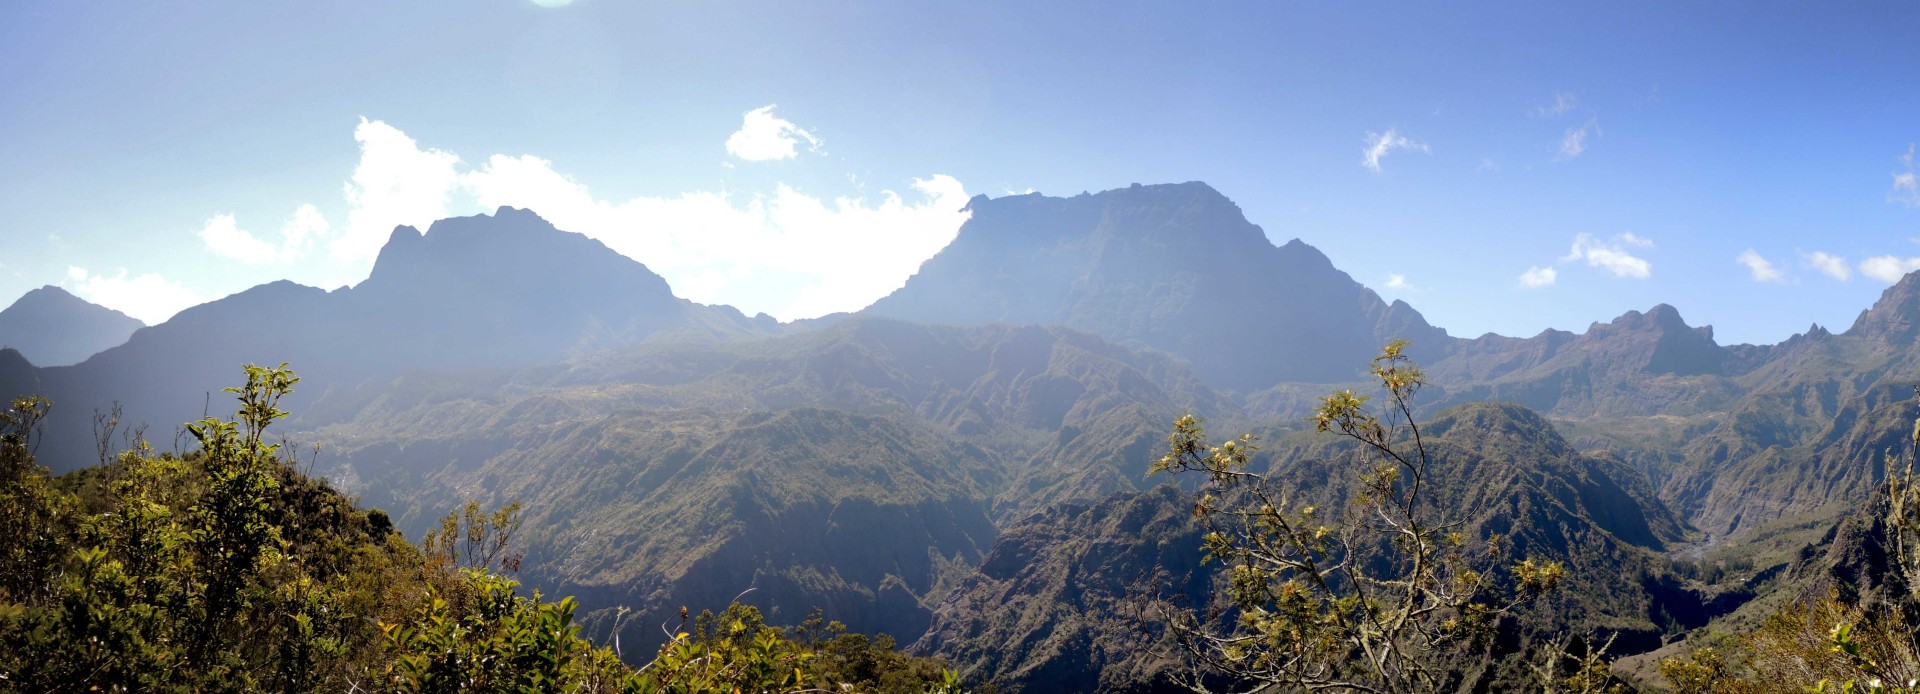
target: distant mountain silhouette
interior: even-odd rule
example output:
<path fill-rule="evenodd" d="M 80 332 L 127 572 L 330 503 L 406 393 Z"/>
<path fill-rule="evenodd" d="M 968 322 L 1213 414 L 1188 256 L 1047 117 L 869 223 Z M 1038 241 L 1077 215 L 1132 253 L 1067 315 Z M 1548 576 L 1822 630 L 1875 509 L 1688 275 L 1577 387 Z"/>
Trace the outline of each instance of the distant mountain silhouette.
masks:
<path fill-rule="evenodd" d="M 0 313 L 0 348 L 13 348 L 35 365 L 50 366 L 75 364 L 101 351 L 123 343 L 145 324 L 118 311 L 87 302 L 58 287 L 49 285 L 28 292 Z"/>
<path fill-rule="evenodd" d="M 630 344 L 666 332 L 727 336 L 756 330 L 756 324 L 732 308 L 700 305 L 675 297 L 664 280 L 644 266 L 582 235 L 559 230 L 526 209 L 502 208 L 494 214 L 440 220 L 424 232 L 400 226 L 382 250 L 368 279 L 353 287 L 327 291 L 280 280 L 189 309 L 76 366 L 37 370 L 37 390 L 55 401 L 42 462 L 60 470 L 90 461 L 74 458 L 76 440 L 85 441 L 89 411 L 122 401 L 129 422 L 145 422 L 165 430 L 203 415 L 207 392 L 233 381 L 240 364 L 290 362 L 306 381 L 289 402 L 295 411 L 309 411 L 317 398 L 415 369 L 511 367 L 554 361 L 576 354 Z M 0 396 L 26 393 L 17 376 L 0 383 Z"/>
<path fill-rule="evenodd" d="M 924 263 L 902 288 L 874 303 L 863 312 L 929 323 L 1005 322 L 1068 325 L 1130 345 L 1155 348 L 1185 357 L 1212 386 L 1248 392 L 1283 382 L 1343 382 L 1364 374 L 1364 358 L 1390 338 L 1405 337 L 1426 353 L 1436 353 L 1447 337 L 1404 302 L 1387 302 L 1333 266 L 1324 254 L 1297 239 L 1277 247 L 1228 199 L 1202 182 L 1140 186 L 1063 199 L 1035 194 L 997 198 L 976 197 L 969 205 L 972 215 L 951 245 Z"/>
<path fill-rule="evenodd" d="M 1491 335 L 1453 343 L 1447 357 L 1429 366 L 1430 378 L 1451 388 L 1447 402 L 1507 401 L 1563 416 L 1622 415 L 1649 415 L 1657 413 L 1691 413 L 1727 404 L 1739 391 L 1729 378 L 1750 368 L 1750 361 L 1713 341 L 1712 327 L 1690 327 L 1673 307 L 1661 303 L 1646 312 L 1630 311 L 1607 323 L 1595 323 L 1584 333 L 1549 330 L 1527 339 Z"/>

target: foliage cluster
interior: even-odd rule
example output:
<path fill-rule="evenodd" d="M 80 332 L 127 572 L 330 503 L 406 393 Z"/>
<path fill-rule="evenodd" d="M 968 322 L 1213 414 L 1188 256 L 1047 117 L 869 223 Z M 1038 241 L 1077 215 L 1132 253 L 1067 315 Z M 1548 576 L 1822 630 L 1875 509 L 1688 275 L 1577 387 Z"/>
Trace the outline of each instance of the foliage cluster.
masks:
<path fill-rule="evenodd" d="M 450 514 L 421 550 L 396 533 L 384 512 L 366 510 L 289 464 L 289 450 L 268 437 L 269 426 L 287 415 L 278 404 L 299 380 L 285 367 L 246 366 L 246 384 L 230 390 L 241 404 L 233 419 L 210 417 L 187 426 L 199 448 L 187 454 L 158 453 L 141 440 L 103 466 L 54 478 L 34 462 L 34 440 L 50 403 L 23 397 L 0 416 L 0 525 L 0 691 L 171 691 L 612 692 L 678 694 L 799 691 L 960 692 L 958 679 L 934 662 L 893 653 L 892 642 L 847 634 L 836 625 L 810 623 L 791 634 L 762 623 L 753 608 L 737 606 L 675 636 L 645 667 L 628 668 L 613 650 L 580 638 L 573 599 L 549 600 L 500 573 L 519 566 L 510 541 L 519 524 L 517 505 L 486 513 L 474 504 Z"/>
<path fill-rule="evenodd" d="M 1561 564 L 1529 558 L 1502 567 L 1499 537 L 1468 538 L 1455 523 L 1438 517 L 1422 495 L 1435 471 L 1412 408 L 1414 395 L 1424 383 L 1423 372 L 1405 355 L 1406 342 L 1394 341 L 1372 362 L 1371 373 L 1387 395 L 1386 412 L 1375 412 L 1366 396 L 1342 390 L 1324 398 L 1313 419 L 1318 431 L 1336 433 L 1358 443 L 1358 493 L 1344 521 L 1321 508 L 1293 500 L 1266 475 L 1248 469 L 1256 446 L 1251 435 L 1211 445 L 1199 420 L 1190 414 L 1176 421 L 1167 454 L 1152 465 L 1152 472 L 1204 473 L 1209 487 L 1192 511 L 1208 531 L 1203 540 L 1207 556 L 1225 565 L 1224 604 L 1204 615 L 1169 609 L 1164 613 L 1183 646 L 1201 667 L 1188 685 L 1205 692 L 1209 678 L 1282 689 L 1382 692 L 1451 690 L 1471 684 L 1474 671 L 1483 667 L 1501 618 L 1523 602 L 1555 589 L 1565 571 Z M 1581 661 L 1567 676 L 1554 658 L 1545 672 L 1551 678 L 1593 689 L 1607 684 L 1607 676 L 1592 677 L 1592 662 Z M 1504 586 L 1489 575 L 1501 567 L 1508 573 Z"/>

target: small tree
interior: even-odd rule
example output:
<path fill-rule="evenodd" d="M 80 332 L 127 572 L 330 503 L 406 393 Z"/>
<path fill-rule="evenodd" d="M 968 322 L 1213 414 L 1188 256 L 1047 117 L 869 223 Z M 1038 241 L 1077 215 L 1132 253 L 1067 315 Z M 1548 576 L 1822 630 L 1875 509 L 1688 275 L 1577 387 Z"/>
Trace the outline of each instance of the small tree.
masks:
<path fill-rule="evenodd" d="M 440 527 L 427 532 L 422 545 L 423 553 L 452 567 L 482 569 L 492 571 L 513 572 L 519 570 L 523 557 L 520 553 L 507 551 L 515 534 L 523 522 L 520 503 L 515 501 L 490 513 L 484 512 L 477 501 L 470 501 L 460 509 L 450 512 L 441 520 Z"/>
<path fill-rule="evenodd" d="M 1381 692 L 1436 691 L 1458 687 L 1476 658 L 1487 651 L 1497 619 L 1526 599 L 1554 587 L 1564 571 L 1558 563 L 1524 560 L 1512 566 L 1515 592 L 1501 598 L 1474 558 L 1459 525 L 1438 519 L 1425 499 L 1432 463 L 1412 409 L 1413 397 L 1425 383 L 1423 372 L 1405 355 L 1406 341 L 1395 340 L 1373 360 L 1370 372 L 1386 392 L 1387 406 L 1382 414 L 1368 408 L 1369 398 L 1346 389 L 1324 397 L 1312 419 L 1318 432 L 1338 434 L 1358 444 L 1354 458 L 1361 468 L 1351 520 L 1334 526 L 1316 506 L 1299 503 L 1266 475 L 1247 469 L 1257 449 L 1251 434 L 1213 446 L 1198 418 L 1190 414 L 1175 422 L 1168 453 L 1153 464 L 1150 473 L 1205 473 L 1207 487 L 1193 511 L 1208 532 L 1203 541 L 1208 558 L 1226 564 L 1224 609 L 1201 615 L 1170 609 L 1163 611 L 1174 636 L 1198 667 L 1186 684 L 1197 691 L 1209 691 L 1207 681 L 1228 680 L 1248 691 L 1277 686 L 1295 690 Z M 1497 538 L 1481 545 L 1486 557 L 1497 557 Z"/>

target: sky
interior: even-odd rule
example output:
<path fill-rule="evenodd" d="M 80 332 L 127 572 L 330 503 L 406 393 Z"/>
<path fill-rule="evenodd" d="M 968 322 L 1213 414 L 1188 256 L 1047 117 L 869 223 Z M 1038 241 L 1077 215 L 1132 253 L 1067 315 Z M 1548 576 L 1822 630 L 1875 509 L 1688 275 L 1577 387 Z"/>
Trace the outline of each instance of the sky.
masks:
<path fill-rule="evenodd" d="M 1840 331 L 1905 272 L 1919 269 L 1920 5 L 1909 3 L 1257 3 L 1017 2 L 649 3 L 606 0 L 179 4 L 27 1 L 0 5 L 0 302 L 48 283 L 154 323 L 185 307 L 280 278 L 330 288 L 361 282 L 394 226 L 523 206 L 650 266 L 683 297 L 793 319 L 861 308 L 894 288 L 956 235 L 971 195 L 1071 195 L 1144 183 L 1205 181 L 1232 199 L 1276 244 L 1300 237 L 1382 296 L 1406 301 L 1456 336 L 1572 329 L 1666 302 L 1726 343 L 1775 343 L 1816 323 Z"/>

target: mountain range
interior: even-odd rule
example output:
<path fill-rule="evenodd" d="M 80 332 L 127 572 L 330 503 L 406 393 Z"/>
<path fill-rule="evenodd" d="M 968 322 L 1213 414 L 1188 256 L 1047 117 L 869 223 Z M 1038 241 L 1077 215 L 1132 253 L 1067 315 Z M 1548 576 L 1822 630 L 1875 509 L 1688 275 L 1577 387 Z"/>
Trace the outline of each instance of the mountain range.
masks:
<path fill-rule="evenodd" d="M 40 460 L 58 471 L 96 462 L 89 412 L 122 405 L 125 419 L 167 429 L 203 415 L 243 362 L 290 363 L 304 378 L 284 406 L 313 465 L 416 535 L 463 501 L 526 503 L 524 579 L 548 592 L 578 595 L 589 634 L 655 644 L 661 621 L 679 607 L 714 608 L 743 593 L 776 621 L 796 622 L 815 606 L 859 631 L 885 632 L 1012 692 L 1163 686 L 1169 655 L 1136 638 L 1127 605 L 1144 578 L 1197 600 L 1211 584 L 1180 487 L 1144 477 L 1174 418 L 1194 411 L 1219 432 L 1258 432 L 1268 444 L 1260 465 L 1326 504 L 1348 498 L 1346 450 L 1300 426 L 1322 393 L 1363 384 L 1367 361 L 1387 339 L 1408 338 L 1431 383 L 1417 411 L 1450 475 L 1436 492 L 1473 532 L 1511 536 L 1520 549 L 1573 566 L 1574 597 L 1538 621 L 1614 633 L 1622 650 L 1646 652 L 1755 598 L 1755 587 L 1701 583 L 1686 566 L 1735 560 L 1757 572 L 1790 562 L 1881 482 L 1880 453 L 1906 432 L 1920 370 L 1920 274 L 1896 283 L 1843 334 L 1816 327 L 1777 345 L 1723 345 L 1664 304 L 1574 332 L 1454 338 L 1402 301 L 1386 302 L 1299 239 L 1276 245 L 1226 197 L 1202 183 L 1129 187 L 1068 198 L 1027 195 L 973 199 L 960 234 L 896 291 L 855 314 L 789 324 L 681 299 L 646 266 L 516 208 L 395 230 L 364 283 L 331 291 L 276 282 L 189 309 L 112 345 L 96 331 L 103 311 L 52 288 L 0 315 L 0 397 L 41 393 L 55 402 Z M 93 352 L 66 365 L 32 340 Z M 15 308 L 35 326 L 8 338 Z"/>

